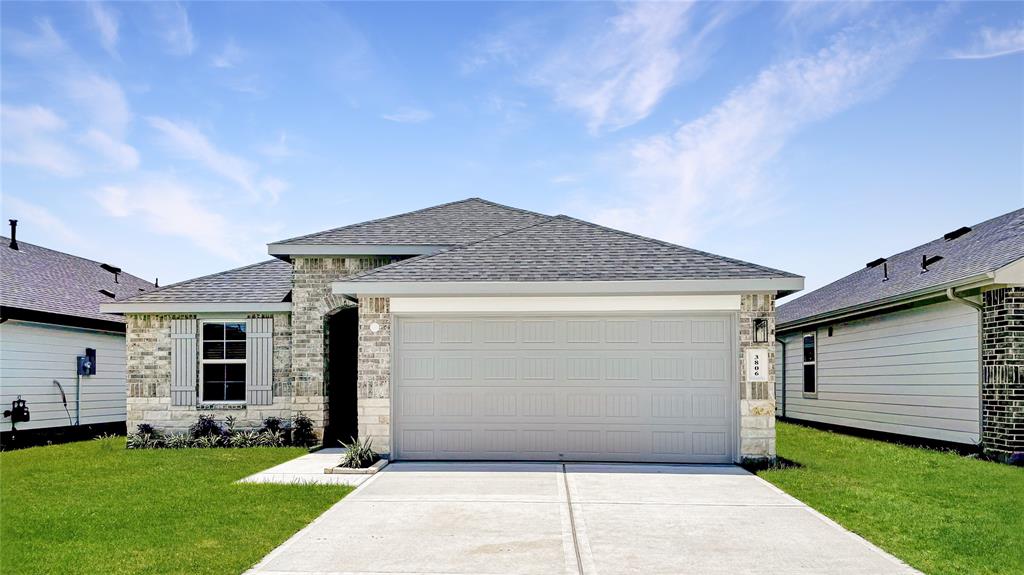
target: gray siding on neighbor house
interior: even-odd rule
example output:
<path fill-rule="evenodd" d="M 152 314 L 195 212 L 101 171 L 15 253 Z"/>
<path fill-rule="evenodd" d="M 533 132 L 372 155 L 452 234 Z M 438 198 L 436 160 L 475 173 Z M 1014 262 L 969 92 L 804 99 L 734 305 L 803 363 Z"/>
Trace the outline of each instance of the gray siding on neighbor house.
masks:
<path fill-rule="evenodd" d="M 76 416 L 76 388 L 77 356 L 84 355 L 86 347 L 97 349 L 97 375 L 81 377 L 82 393 L 81 424 L 89 424 L 124 421 L 126 416 L 125 339 L 124 334 L 14 320 L 0 324 L 0 405 L 9 410 L 12 401 L 21 395 L 30 411 L 31 421 L 17 424 L 19 430 L 69 426 L 69 417 L 61 401 L 59 389 L 52 381 L 57 380 L 64 387 L 71 419 Z M 0 431 L 11 431 L 10 418 L 4 418 L 0 425 Z"/>
<path fill-rule="evenodd" d="M 785 417 L 953 442 L 972 444 L 979 442 L 978 313 L 960 303 L 944 302 L 832 325 L 833 335 L 828 337 L 828 324 L 817 329 L 817 355 L 818 392 L 816 398 L 803 396 L 802 342 L 803 330 L 779 336 L 787 342 Z M 777 401 L 782 414 L 782 389 L 777 389 Z"/>

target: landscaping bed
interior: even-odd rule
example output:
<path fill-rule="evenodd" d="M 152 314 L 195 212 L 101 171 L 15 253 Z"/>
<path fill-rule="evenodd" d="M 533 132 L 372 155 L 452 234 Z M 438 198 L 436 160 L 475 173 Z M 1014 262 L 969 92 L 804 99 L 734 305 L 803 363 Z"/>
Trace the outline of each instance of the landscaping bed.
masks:
<path fill-rule="evenodd" d="M 7 574 L 51 573 L 156 574 L 165 573 L 218 574 L 241 573 L 352 490 L 348 486 L 332 485 L 234 484 L 236 480 L 309 452 L 302 448 L 204 449 L 125 449 L 125 438 L 109 438 L 62 445 L 32 448 L 0 454 L 0 572 Z"/>
<path fill-rule="evenodd" d="M 1024 527 L 1024 469 L 970 458 L 949 452 L 903 446 L 885 442 L 849 436 L 780 422 L 778 428 L 779 456 L 798 465 L 785 469 L 760 471 L 758 475 L 923 572 L 934 575 L 987 574 L 1024 574 L 1024 554 L 1020 549 Z"/>

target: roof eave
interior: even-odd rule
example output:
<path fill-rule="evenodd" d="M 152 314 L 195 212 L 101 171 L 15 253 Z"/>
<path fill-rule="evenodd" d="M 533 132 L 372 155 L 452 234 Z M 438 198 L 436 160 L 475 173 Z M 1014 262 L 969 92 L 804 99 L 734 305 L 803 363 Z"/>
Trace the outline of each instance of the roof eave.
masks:
<path fill-rule="evenodd" d="M 220 313 L 243 312 L 291 312 L 291 302 L 150 302 L 123 302 L 121 303 L 110 303 L 101 305 L 101 312 L 122 314 L 127 313 Z"/>
<path fill-rule="evenodd" d="M 463 296 L 475 295 L 498 296 L 527 295 L 608 295 L 705 294 L 767 293 L 791 293 L 803 288 L 804 278 L 799 277 L 773 278 L 700 280 L 589 281 L 536 281 L 514 282 L 510 281 L 446 282 L 344 281 L 332 282 L 333 294 L 361 296 Z"/>
<path fill-rule="evenodd" d="M 387 255 L 422 255 L 440 252 L 452 246 L 445 245 L 423 244 L 404 245 L 400 244 L 290 244 L 270 243 L 268 247 L 268 254 L 283 259 L 292 256 L 347 256 L 360 255 L 364 256 Z"/>
<path fill-rule="evenodd" d="M 833 322 L 855 315 L 859 316 L 866 315 L 893 307 L 907 304 L 943 295 L 948 288 L 962 289 L 972 289 L 994 284 L 995 272 L 990 272 L 952 281 L 907 293 L 877 300 L 854 306 L 850 306 L 786 322 L 777 323 L 776 332 L 790 331 L 828 322 Z"/>

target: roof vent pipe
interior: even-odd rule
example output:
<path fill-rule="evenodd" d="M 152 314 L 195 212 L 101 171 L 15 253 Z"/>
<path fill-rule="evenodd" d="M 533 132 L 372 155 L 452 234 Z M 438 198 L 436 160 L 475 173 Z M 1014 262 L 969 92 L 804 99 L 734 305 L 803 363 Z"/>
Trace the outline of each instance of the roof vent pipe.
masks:
<path fill-rule="evenodd" d="M 20 250 L 16 239 L 16 232 L 18 221 L 17 219 L 9 219 L 10 227 L 11 231 L 9 248 L 16 250 Z"/>
<path fill-rule="evenodd" d="M 887 263 L 888 262 L 884 262 L 882 263 L 883 269 L 883 277 L 882 281 L 884 282 L 889 280 L 888 274 Z"/>

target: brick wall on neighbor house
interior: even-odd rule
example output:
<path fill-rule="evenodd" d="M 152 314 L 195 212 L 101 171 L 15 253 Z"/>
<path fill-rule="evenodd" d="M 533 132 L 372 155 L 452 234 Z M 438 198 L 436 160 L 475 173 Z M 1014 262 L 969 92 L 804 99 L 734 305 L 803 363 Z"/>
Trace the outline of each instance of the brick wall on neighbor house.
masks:
<path fill-rule="evenodd" d="M 391 357 L 392 351 L 390 302 L 388 298 L 376 297 L 364 297 L 359 299 L 357 413 L 358 434 L 361 440 L 372 438 L 374 447 L 378 452 L 389 452 L 390 438 L 390 393 Z M 376 332 L 372 327 L 375 323 L 378 327 Z"/>
<path fill-rule="evenodd" d="M 293 258 L 292 305 L 291 378 L 296 402 L 301 402 L 310 410 L 309 414 L 316 424 L 317 432 L 320 436 L 329 421 L 327 395 L 326 366 L 328 338 L 326 331 L 326 317 L 338 308 L 355 305 L 341 296 L 331 294 L 331 283 L 358 272 L 388 264 L 394 260 L 390 257 L 305 257 L 297 256 Z"/>
<path fill-rule="evenodd" d="M 983 292 L 982 343 L 982 443 L 986 453 L 1003 461 L 1024 464 L 1024 287 L 1010 287 Z"/>
<path fill-rule="evenodd" d="M 258 427 L 266 417 L 289 418 L 301 411 L 316 421 L 317 414 L 303 398 L 293 398 L 291 380 L 291 326 L 289 313 L 250 314 L 243 317 L 274 317 L 273 403 L 268 405 L 248 406 L 223 405 L 193 406 L 171 405 L 170 381 L 171 375 L 171 319 L 187 319 L 200 320 L 201 316 L 185 314 L 127 314 L 126 344 L 127 412 L 127 429 L 132 432 L 139 423 L 146 423 L 166 432 L 182 432 L 195 422 L 200 414 L 211 414 L 220 420 L 230 415 L 235 417 L 239 428 Z M 224 314 L 208 316 L 224 319 Z"/>
<path fill-rule="evenodd" d="M 775 411 L 775 298 L 773 294 L 747 294 L 742 296 L 739 317 L 739 340 L 740 428 L 740 457 L 744 460 L 761 460 L 776 458 Z M 768 382 L 747 382 L 746 371 L 746 349 L 760 348 L 767 350 L 767 360 Z M 768 334 L 766 343 L 754 343 L 752 326 L 754 318 L 766 318 L 768 322 Z"/>

